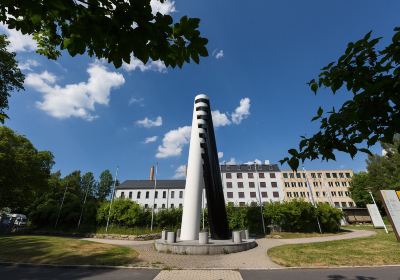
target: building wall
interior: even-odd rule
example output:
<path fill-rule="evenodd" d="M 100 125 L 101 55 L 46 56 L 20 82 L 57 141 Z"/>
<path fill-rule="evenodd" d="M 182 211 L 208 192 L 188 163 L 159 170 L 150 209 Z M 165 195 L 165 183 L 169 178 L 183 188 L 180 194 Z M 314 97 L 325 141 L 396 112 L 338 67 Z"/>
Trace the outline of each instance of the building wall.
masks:
<path fill-rule="evenodd" d="M 307 186 L 307 182 L 309 183 L 315 202 L 327 202 L 336 207 L 351 207 L 355 206 L 355 202 L 351 199 L 349 189 L 353 172 L 352 170 L 307 170 L 306 172 L 300 171 L 296 173 L 291 171 L 281 171 L 281 177 L 284 193 L 284 200 L 289 201 L 295 199 L 303 199 L 310 202 L 312 198 L 309 188 Z"/>

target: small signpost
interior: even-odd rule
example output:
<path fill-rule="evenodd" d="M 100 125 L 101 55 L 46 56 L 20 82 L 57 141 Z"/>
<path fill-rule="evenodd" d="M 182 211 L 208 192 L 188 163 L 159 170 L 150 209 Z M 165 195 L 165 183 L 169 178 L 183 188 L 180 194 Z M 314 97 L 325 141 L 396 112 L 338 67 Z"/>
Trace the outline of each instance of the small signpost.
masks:
<path fill-rule="evenodd" d="M 387 214 L 390 222 L 393 228 L 395 234 L 398 241 L 400 241 L 400 201 L 396 191 L 392 190 L 381 190 L 380 192 L 381 194 L 384 207 Z"/>
<path fill-rule="evenodd" d="M 374 204 L 368 204 L 366 205 L 370 216 L 371 217 L 374 228 L 385 228 L 385 225 L 378 209 L 376 205 Z"/>

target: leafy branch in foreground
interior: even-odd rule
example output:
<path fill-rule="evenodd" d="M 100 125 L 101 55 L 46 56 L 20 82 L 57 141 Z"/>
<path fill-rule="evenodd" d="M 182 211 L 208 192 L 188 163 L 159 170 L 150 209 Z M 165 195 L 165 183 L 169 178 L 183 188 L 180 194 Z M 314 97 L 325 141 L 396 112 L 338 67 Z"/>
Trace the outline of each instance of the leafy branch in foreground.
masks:
<path fill-rule="evenodd" d="M 307 159 L 312 160 L 320 158 L 324 160 L 335 160 L 335 151 L 347 152 L 352 158 L 359 152 L 371 154 L 369 148 L 378 142 L 393 143 L 393 138 L 396 133 L 400 133 L 400 27 L 396 27 L 391 43 L 382 50 L 375 50 L 381 38 L 371 38 L 371 32 L 367 33 L 364 38 L 354 43 L 349 43 L 345 52 L 336 62 L 332 62 L 323 68 L 317 79 L 313 79 L 308 83 L 312 91 L 316 94 L 321 87 L 329 88 L 334 94 L 343 87 L 352 93 L 352 98 L 344 103 L 338 111 L 334 108 L 324 114 L 323 109 L 319 108 L 313 121 L 320 120 L 320 131 L 309 138 L 302 136 L 298 149 L 291 149 L 287 152 L 291 155 L 281 160 L 281 164 L 287 162 L 292 169 L 296 170 L 300 163 Z"/>
<path fill-rule="evenodd" d="M 51 59 L 55 59 L 60 56 L 61 50 L 67 50 L 71 56 L 87 53 L 89 55 L 112 62 L 117 68 L 121 66 L 123 62 L 130 63 L 131 55 L 145 63 L 150 59 L 163 61 L 166 66 L 181 67 L 192 60 L 199 64 L 199 57 L 209 56 L 206 47 L 208 40 L 200 36 L 199 25 L 200 19 L 183 16 L 178 22 L 174 22 L 172 16 L 159 13 L 153 14 L 149 0 L 89 0 L 85 1 L 73 0 L 2 0 L 0 4 L 0 22 L 7 24 L 8 28 L 18 30 L 25 34 L 33 35 L 38 44 L 37 52 L 46 56 Z"/>

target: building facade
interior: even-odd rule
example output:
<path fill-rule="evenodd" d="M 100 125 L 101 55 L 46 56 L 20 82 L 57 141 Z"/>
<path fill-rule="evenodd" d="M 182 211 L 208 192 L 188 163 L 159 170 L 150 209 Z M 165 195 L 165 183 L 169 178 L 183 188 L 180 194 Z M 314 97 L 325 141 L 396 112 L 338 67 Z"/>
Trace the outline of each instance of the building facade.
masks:
<path fill-rule="evenodd" d="M 353 175 L 353 170 L 311 170 L 294 172 L 290 170 L 291 171 L 282 171 L 280 174 L 283 186 L 284 194 L 284 200 L 289 201 L 295 199 L 303 199 L 310 202 L 314 199 L 315 202 L 326 202 L 337 208 L 354 207 L 355 204 L 350 195 L 349 189 Z"/>
<path fill-rule="evenodd" d="M 224 165 L 220 165 L 225 203 L 237 206 L 243 206 L 263 202 L 289 201 L 296 199 L 302 199 L 310 202 L 314 201 L 328 203 L 337 208 L 350 207 L 356 206 L 350 195 L 349 189 L 353 175 L 353 170 L 311 170 L 294 172 L 290 170 L 281 171 L 277 164 L 241 165 Z M 157 184 L 156 191 L 154 191 L 154 181 L 148 180 L 127 180 L 117 187 L 115 196 L 118 197 L 128 198 L 138 203 L 145 208 L 152 208 L 154 198 L 155 209 L 182 208 L 185 194 L 185 180 L 157 180 Z M 207 202 L 203 191 L 203 207 L 205 207 Z"/>

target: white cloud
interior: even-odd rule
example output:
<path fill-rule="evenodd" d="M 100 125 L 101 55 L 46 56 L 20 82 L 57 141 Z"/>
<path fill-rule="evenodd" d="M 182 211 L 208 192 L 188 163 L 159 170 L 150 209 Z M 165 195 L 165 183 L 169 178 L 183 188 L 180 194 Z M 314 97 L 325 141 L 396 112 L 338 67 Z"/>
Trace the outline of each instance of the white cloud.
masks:
<path fill-rule="evenodd" d="M 245 164 L 250 165 L 254 165 L 254 163 L 258 164 L 258 165 L 262 164 L 262 161 L 258 159 L 254 159 L 256 160 L 246 162 Z"/>
<path fill-rule="evenodd" d="M 138 126 L 146 127 L 144 128 L 158 127 L 162 125 L 162 117 L 160 116 L 159 115 L 156 119 L 152 120 L 147 117 L 146 117 L 142 120 L 135 121 Z"/>
<path fill-rule="evenodd" d="M 231 157 L 229 161 L 225 162 L 225 164 L 232 165 L 236 165 L 237 163 L 235 158 Z"/>
<path fill-rule="evenodd" d="M 173 177 L 175 179 L 182 179 L 186 177 L 186 165 L 180 165 L 175 171 L 175 173 Z"/>
<path fill-rule="evenodd" d="M 32 70 L 34 69 L 31 69 L 40 65 L 40 63 L 35 60 L 31 59 L 28 59 L 28 60 L 21 62 L 20 61 L 18 65 L 21 70 L 33 71 Z"/>
<path fill-rule="evenodd" d="M 165 134 L 162 141 L 162 145 L 158 146 L 158 151 L 156 155 L 157 158 L 165 158 L 175 156 L 179 156 L 182 152 L 183 146 L 189 143 L 190 139 L 191 130 L 191 126 L 184 126 L 170 131 Z"/>
<path fill-rule="evenodd" d="M 165 64 L 161 61 L 159 60 L 155 61 L 151 60 L 149 61 L 145 64 L 140 60 L 137 58 L 133 56 L 131 56 L 131 60 L 129 64 L 125 63 L 125 62 L 122 64 L 122 68 L 126 71 L 131 72 L 129 71 L 134 71 L 138 68 L 141 72 L 150 71 L 166 72 L 166 68 Z"/>
<path fill-rule="evenodd" d="M 223 158 L 224 153 L 222 152 L 218 152 L 218 157 L 219 159 Z"/>
<path fill-rule="evenodd" d="M 228 118 L 228 116 L 224 113 L 222 113 L 218 110 L 210 112 L 212 113 L 212 118 L 214 127 L 217 127 L 229 125 L 231 124 L 231 122 Z"/>
<path fill-rule="evenodd" d="M 224 53 L 223 50 L 219 50 L 215 55 L 215 58 L 218 59 L 223 58 L 224 57 Z"/>
<path fill-rule="evenodd" d="M 147 137 L 144 141 L 145 144 L 156 142 L 158 138 L 158 136 L 153 136 L 151 137 Z"/>
<path fill-rule="evenodd" d="M 165 0 L 163 3 L 158 0 L 151 0 L 150 3 L 152 9 L 152 13 L 155 15 L 156 15 L 158 11 L 159 13 L 163 14 L 163 15 L 172 13 L 176 11 L 175 5 L 175 1 Z"/>
<path fill-rule="evenodd" d="M 241 123 L 243 119 L 247 118 L 250 114 L 250 99 L 246 97 L 240 100 L 240 105 L 235 110 L 232 114 L 232 122 L 236 124 L 240 124 Z"/>
<path fill-rule="evenodd" d="M 144 98 L 139 98 L 131 97 L 128 102 L 129 105 L 136 104 L 138 104 L 143 107 L 144 106 L 143 104 Z"/>
<path fill-rule="evenodd" d="M 36 42 L 34 41 L 32 36 L 30 35 L 23 35 L 21 32 L 14 29 L 8 29 L 8 26 L 2 23 L 0 23 L 0 30 L 1 30 L 7 35 L 9 42 L 10 40 L 10 45 L 8 46 L 8 50 L 14 52 L 28 52 L 36 50 L 37 46 Z"/>
<path fill-rule="evenodd" d="M 53 117 L 61 119 L 76 117 L 90 121 L 98 117 L 90 113 L 95 111 L 95 104 L 108 105 L 111 90 L 120 86 L 126 82 L 122 74 L 111 72 L 103 65 L 95 63 L 96 64 L 90 64 L 87 70 L 89 77 L 88 81 L 75 84 L 69 84 L 62 86 L 56 84 L 56 76 L 46 71 L 39 74 L 35 73 L 28 74 L 24 83 L 43 94 L 43 102 L 37 102 L 37 107 Z"/>

